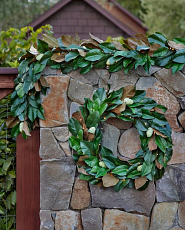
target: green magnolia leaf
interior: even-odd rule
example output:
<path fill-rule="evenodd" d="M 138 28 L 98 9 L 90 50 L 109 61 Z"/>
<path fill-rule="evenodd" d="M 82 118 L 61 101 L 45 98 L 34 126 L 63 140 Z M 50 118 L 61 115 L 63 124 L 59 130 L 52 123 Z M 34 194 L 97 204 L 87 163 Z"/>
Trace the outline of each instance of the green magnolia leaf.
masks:
<path fill-rule="evenodd" d="M 182 70 L 185 65 L 185 63 L 173 63 L 172 66 L 172 72 L 173 74 L 177 72 L 178 71 Z"/>
<path fill-rule="evenodd" d="M 88 181 L 95 178 L 93 177 L 95 176 L 81 174 L 79 178 L 83 180 Z"/>
<path fill-rule="evenodd" d="M 166 140 L 162 137 L 158 135 L 155 135 L 155 142 L 157 145 L 161 150 L 162 151 L 165 153 L 166 152 L 167 144 Z"/>
<path fill-rule="evenodd" d="M 162 67 L 167 65 L 168 64 L 172 61 L 174 56 L 174 52 L 172 51 L 168 51 L 168 53 L 164 56 L 156 58 L 155 64 L 158 66 L 162 66 Z"/>
<path fill-rule="evenodd" d="M 133 170 L 132 172 L 128 173 L 127 178 L 134 179 L 138 178 L 141 174 L 142 173 L 137 170 Z"/>
<path fill-rule="evenodd" d="M 127 179 L 125 180 L 119 180 L 119 181 L 114 187 L 115 191 L 118 192 L 123 188 L 127 186 L 129 184 L 130 180 L 131 179 Z"/>
<path fill-rule="evenodd" d="M 123 61 L 123 67 L 125 68 L 131 63 L 133 59 L 131 58 L 125 58 Z"/>
<path fill-rule="evenodd" d="M 77 137 L 77 136 L 79 132 L 82 128 L 82 127 L 78 120 L 74 119 L 76 118 L 71 118 L 69 122 L 68 127 L 69 130 L 73 136 Z"/>
<path fill-rule="evenodd" d="M 153 57 L 161 57 L 165 55 L 166 55 L 169 50 L 169 49 L 165 47 L 161 47 L 155 51 L 153 55 Z"/>
<path fill-rule="evenodd" d="M 153 34 L 148 37 L 148 40 L 150 44 L 158 44 L 162 46 L 163 47 L 165 47 L 165 45 L 167 41 L 167 39 L 164 34 L 157 32 Z"/>
<path fill-rule="evenodd" d="M 69 144 L 71 148 L 78 152 L 78 150 L 80 150 L 81 149 L 80 144 L 80 139 L 77 138 L 73 136 L 71 136 L 68 141 L 69 141 Z"/>
<path fill-rule="evenodd" d="M 117 174 L 118 175 L 123 176 L 127 175 L 128 167 L 127 165 L 121 165 L 117 167 L 112 171 L 113 174 Z"/>
<path fill-rule="evenodd" d="M 107 60 L 113 55 L 107 54 L 109 55 L 105 55 L 98 60 L 100 61 L 97 61 L 94 65 L 95 68 L 99 68 L 103 69 L 106 65 Z"/>
<path fill-rule="evenodd" d="M 73 67 L 73 62 L 71 62 L 73 61 L 69 62 L 63 65 L 62 63 L 61 68 L 62 73 L 66 74 L 72 71 Z"/>
<path fill-rule="evenodd" d="M 18 97 L 21 98 L 23 97 L 25 93 L 23 87 L 21 87 L 17 92 Z"/>
<path fill-rule="evenodd" d="M 100 121 L 100 116 L 98 111 L 95 111 L 93 112 L 88 116 L 86 121 L 86 125 L 88 128 L 93 127 L 97 127 L 97 126 Z"/>
<path fill-rule="evenodd" d="M 132 61 L 134 62 L 131 62 L 128 66 L 124 68 L 124 73 L 127 74 L 128 74 L 128 73 L 134 66 L 136 62 L 137 61 Z"/>
<path fill-rule="evenodd" d="M 142 166 L 142 170 L 141 175 L 142 177 L 150 173 L 152 169 L 153 165 L 153 164 L 148 165 L 144 162 Z"/>
<path fill-rule="evenodd" d="M 106 99 L 106 92 L 104 88 L 101 88 L 97 90 L 96 91 L 93 95 L 93 100 L 96 101 L 94 100 L 99 99 L 102 105 L 103 101 Z"/>
<path fill-rule="evenodd" d="M 185 39 L 183 38 L 174 38 L 173 41 L 177 43 L 181 43 L 181 44 L 185 45 Z"/>
<path fill-rule="evenodd" d="M 99 159 L 97 157 L 91 156 L 91 157 L 84 159 L 84 160 L 88 166 L 92 167 L 97 166 L 99 166 Z"/>
<path fill-rule="evenodd" d="M 136 118 L 135 126 L 138 130 L 143 131 L 147 131 L 148 130 L 144 123 L 144 121 L 142 121 L 142 120 L 138 118 L 137 120 Z"/>
<path fill-rule="evenodd" d="M 145 156 L 144 159 L 145 163 L 148 165 L 152 164 L 152 163 L 155 159 L 155 154 L 151 154 L 153 153 L 150 151 L 148 151 Z"/>
<path fill-rule="evenodd" d="M 99 44 L 99 46 L 104 52 L 104 53 L 108 54 L 109 53 L 114 53 L 116 50 L 116 48 L 112 43 L 106 42 Z"/>
<path fill-rule="evenodd" d="M 80 145 L 83 153 L 89 156 L 95 155 L 94 154 L 94 150 L 93 143 L 91 142 L 86 141 L 84 140 L 85 141 L 80 141 Z"/>
<path fill-rule="evenodd" d="M 102 177 L 103 176 L 107 174 L 108 169 L 104 168 L 100 168 L 97 173 L 95 177 L 96 178 Z"/>
<path fill-rule="evenodd" d="M 119 61 L 115 63 L 109 67 L 109 72 L 116 72 L 122 69 L 123 68 L 123 64 L 121 59 L 120 61 Z"/>
<path fill-rule="evenodd" d="M 123 57 L 127 57 L 127 56 L 129 52 L 130 51 L 117 51 L 114 53 L 114 57 L 122 56 Z"/>
<path fill-rule="evenodd" d="M 43 54 L 49 50 L 49 47 L 47 43 L 42 40 L 38 39 L 37 42 L 37 49 L 39 53 Z"/>
<path fill-rule="evenodd" d="M 104 55 L 104 54 L 101 50 L 97 49 L 93 49 L 91 50 L 86 54 L 85 59 L 85 60 L 90 61 L 94 61 L 92 62 L 100 60 Z"/>
<path fill-rule="evenodd" d="M 180 49 L 182 50 L 179 50 L 174 54 L 173 59 L 174 62 L 180 63 L 184 64 L 185 62 L 185 49 Z"/>
<path fill-rule="evenodd" d="M 21 99 L 17 100 L 20 101 L 20 104 L 17 105 L 16 100 L 14 103 L 11 108 L 11 112 L 12 116 L 16 117 L 17 116 L 21 114 L 27 107 L 27 103 L 28 105 L 27 101 L 25 101 L 22 103 L 21 104 Z"/>
<path fill-rule="evenodd" d="M 34 71 L 33 69 L 34 74 L 37 74 L 41 72 L 45 69 L 46 65 L 42 64 L 41 65 L 38 61 L 34 66 Z"/>
<path fill-rule="evenodd" d="M 78 57 L 79 55 L 79 53 L 77 52 L 70 52 L 66 55 L 65 56 L 65 61 L 68 62 Z"/>
<path fill-rule="evenodd" d="M 124 58 L 119 56 L 115 57 L 114 56 L 110 57 L 107 61 L 107 64 L 110 65 L 111 65 L 118 62 L 119 61 L 123 59 Z"/>
<path fill-rule="evenodd" d="M 33 122 L 38 115 L 38 109 L 35 108 L 30 105 L 28 108 L 28 114 L 27 114 L 29 119 Z"/>
<path fill-rule="evenodd" d="M 92 68 L 93 67 L 93 63 L 92 62 L 90 63 L 86 66 L 81 68 L 80 74 L 85 74 L 89 72 Z"/>
<path fill-rule="evenodd" d="M 147 55 L 146 61 L 144 65 L 143 64 L 143 68 L 145 71 L 146 72 L 149 74 L 149 71 L 152 63 L 151 62 L 150 56 Z"/>
<path fill-rule="evenodd" d="M 102 157 L 109 156 L 114 156 L 112 151 L 104 146 L 102 146 L 101 151 L 101 155 Z"/>
<path fill-rule="evenodd" d="M 108 168 L 112 170 L 112 169 L 116 168 L 116 165 L 115 164 L 110 157 L 106 156 L 102 157 L 102 159 L 105 164 Z M 112 155 L 111 154 L 111 156 L 112 156 Z"/>

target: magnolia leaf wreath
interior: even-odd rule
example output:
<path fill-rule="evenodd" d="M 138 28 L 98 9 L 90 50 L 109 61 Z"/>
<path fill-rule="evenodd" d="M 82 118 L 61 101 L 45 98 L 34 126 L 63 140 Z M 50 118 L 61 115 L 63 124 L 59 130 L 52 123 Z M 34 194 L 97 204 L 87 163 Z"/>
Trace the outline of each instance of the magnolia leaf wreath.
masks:
<path fill-rule="evenodd" d="M 104 187 L 109 187 L 114 186 L 116 192 L 125 187 L 129 188 L 134 187 L 139 190 L 143 190 L 147 188 L 149 181 L 161 179 L 168 162 L 171 158 L 172 154 L 172 149 L 171 128 L 164 115 L 166 111 L 165 107 L 156 103 L 153 99 L 145 97 L 146 96 L 146 92 L 142 90 L 137 90 L 132 86 L 127 86 L 118 90 L 110 92 L 110 86 L 106 93 L 104 88 L 98 89 L 94 94 L 91 101 L 89 98 L 84 98 L 85 102 L 84 105 L 79 107 L 79 111 L 75 112 L 69 122 L 68 127 L 72 135 L 69 139 L 69 143 L 73 150 L 73 158 L 77 165 L 79 173 L 81 173 L 80 178 L 89 182 L 92 184 L 103 184 Z M 124 121 L 132 121 L 138 132 L 139 132 L 141 144 L 141 148 L 137 153 L 134 159 L 123 161 L 120 157 L 116 157 L 112 151 L 102 145 L 102 122 L 106 121 L 109 117 L 114 118 L 118 118 Z M 132 143 L 128 143 L 128 145 L 132 145 Z"/>

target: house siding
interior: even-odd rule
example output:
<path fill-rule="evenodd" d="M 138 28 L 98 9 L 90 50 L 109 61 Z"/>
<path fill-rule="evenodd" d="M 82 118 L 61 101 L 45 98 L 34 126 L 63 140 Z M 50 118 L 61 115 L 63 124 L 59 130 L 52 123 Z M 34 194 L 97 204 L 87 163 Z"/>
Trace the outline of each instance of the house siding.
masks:
<path fill-rule="evenodd" d="M 121 29 L 117 27 L 110 21 L 90 6 L 86 3 L 80 0 L 74 0 L 68 4 L 49 18 L 42 22 L 42 24 L 38 25 L 36 29 L 43 25 L 47 24 L 51 24 L 53 27 L 54 32 L 54 36 L 57 38 L 64 34 L 75 35 L 75 31 L 77 31 L 80 37 L 83 38 L 89 38 L 89 32 L 94 33 L 92 34 L 104 40 L 109 36 L 115 37 L 119 36 L 128 37 L 128 34 L 124 33 Z"/>

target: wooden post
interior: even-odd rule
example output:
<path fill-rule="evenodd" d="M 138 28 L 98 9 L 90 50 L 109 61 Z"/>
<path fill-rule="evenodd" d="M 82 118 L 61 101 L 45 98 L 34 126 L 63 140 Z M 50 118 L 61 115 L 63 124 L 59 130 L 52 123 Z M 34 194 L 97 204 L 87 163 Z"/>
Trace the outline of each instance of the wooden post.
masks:
<path fill-rule="evenodd" d="M 40 206 L 40 159 L 39 155 L 40 139 L 40 130 L 38 129 L 32 132 L 30 137 L 25 141 L 20 134 L 17 139 L 16 163 L 16 182 L 17 200 L 16 223 L 16 230 L 39 230 L 40 226 L 40 220 L 39 216 Z"/>

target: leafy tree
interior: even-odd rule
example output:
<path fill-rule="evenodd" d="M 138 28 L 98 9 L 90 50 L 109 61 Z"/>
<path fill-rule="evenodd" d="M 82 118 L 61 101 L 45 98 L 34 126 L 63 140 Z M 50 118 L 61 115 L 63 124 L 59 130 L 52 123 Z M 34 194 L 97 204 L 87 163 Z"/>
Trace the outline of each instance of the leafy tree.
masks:
<path fill-rule="evenodd" d="M 138 17 L 140 17 L 141 5 L 141 0 L 117 0 L 118 4 L 119 3 L 129 11 L 133 14 Z"/>
<path fill-rule="evenodd" d="M 58 2 L 60 0 L 0 0 L 0 30 L 6 30 L 10 28 L 11 27 L 20 28 L 27 25 L 41 14 L 44 12 L 54 4 Z"/>
<path fill-rule="evenodd" d="M 18 60 L 31 46 L 32 45 L 37 41 L 37 36 L 44 31 L 48 33 L 52 33 L 51 31 L 52 27 L 49 25 L 45 25 L 47 26 L 43 26 L 35 31 L 34 31 L 32 27 L 24 27 L 19 30 L 20 29 L 10 28 L 9 30 L 0 32 L 0 67 L 18 67 L 19 63 Z"/>
<path fill-rule="evenodd" d="M 146 11 L 141 13 L 141 17 L 143 20 L 145 24 L 149 29 L 149 33 L 154 33 L 152 32 L 158 31 L 164 33 L 168 38 L 179 37 L 184 37 L 185 35 L 185 0 L 167 0 L 169 1 L 163 0 L 159 0 L 161 1 L 155 0 L 141 0 L 141 5 L 144 9 Z"/>

